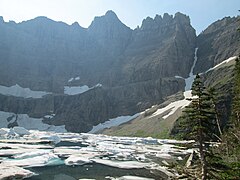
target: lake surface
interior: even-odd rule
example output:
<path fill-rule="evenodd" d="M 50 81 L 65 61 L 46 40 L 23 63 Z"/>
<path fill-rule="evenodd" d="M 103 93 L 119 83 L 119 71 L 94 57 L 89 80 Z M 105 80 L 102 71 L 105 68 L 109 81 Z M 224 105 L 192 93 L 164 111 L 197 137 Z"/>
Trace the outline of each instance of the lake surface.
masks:
<path fill-rule="evenodd" d="M 9 133 L 2 134 L 0 140 L 0 158 L 2 167 L 12 167 L 13 171 L 4 172 L 6 177 L 10 177 L 10 175 L 14 175 L 14 167 L 20 167 L 18 174 L 30 180 L 54 180 L 95 179 L 99 180 L 104 179 L 117 180 L 129 176 L 141 177 L 147 179 L 165 179 L 169 176 L 174 176 L 174 172 L 166 167 L 167 162 L 168 163 L 181 161 L 192 152 L 191 150 L 178 146 L 189 142 L 185 141 L 165 140 L 149 138 L 125 137 L 117 137 L 102 135 L 70 133 L 58 133 L 32 130 L 27 134 L 19 136 L 16 134 L 10 136 Z"/>

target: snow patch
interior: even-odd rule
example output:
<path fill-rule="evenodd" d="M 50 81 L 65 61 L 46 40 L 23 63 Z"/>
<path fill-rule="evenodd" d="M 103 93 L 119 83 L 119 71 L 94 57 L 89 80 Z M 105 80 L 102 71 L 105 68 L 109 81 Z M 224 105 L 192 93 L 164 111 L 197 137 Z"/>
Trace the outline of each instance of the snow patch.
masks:
<path fill-rule="evenodd" d="M 75 80 L 80 80 L 80 79 L 79 75 L 78 77 L 72 78 L 69 79 L 68 82 L 77 81 Z"/>
<path fill-rule="evenodd" d="M 48 119 L 52 119 L 55 115 L 56 114 L 52 114 L 50 115 L 45 115 L 44 118 Z"/>
<path fill-rule="evenodd" d="M 175 78 L 184 79 L 183 77 L 179 76 L 175 76 Z"/>
<path fill-rule="evenodd" d="M 73 78 L 71 78 L 67 81 L 70 82 L 71 82 L 75 79 Z"/>
<path fill-rule="evenodd" d="M 70 95 L 74 95 L 83 93 L 89 90 L 90 88 L 86 85 L 82 86 L 64 86 L 64 94 Z"/>
<path fill-rule="evenodd" d="M 104 129 L 113 127 L 114 126 L 118 126 L 131 120 L 139 116 L 139 113 L 136 114 L 132 116 L 120 116 L 109 120 L 104 122 L 105 123 L 101 123 L 95 126 L 93 126 L 92 130 L 87 133 L 95 133 L 99 131 Z"/>
<path fill-rule="evenodd" d="M 99 83 L 94 86 L 95 87 L 100 87 L 104 86 L 100 83 Z"/>
<path fill-rule="evenodd" d="M 232 56 L 234 57 L 231 57 L 218 64 L 213 67 L 209 69 L 204 73 L 206 73 L 215 69 L 225 64 L 229 63 L 229 62 L 237 59 L 237 56 Z"/>
<path fill-rule="evenodd" d="M 86 85 L 80 86 L 64 86 L 64 94 L 71 95 L 81 94 L 87 91 L 98 87 L 102 87 L 102 84 L 99 83 L 94 86 L 92 87 L 91 88 Z"/>
<path fill-rule="evenodd" d="M 158 115 L 159 115 L 163 114 L 167 112 L 169 113 L 162 117 L 164 119 L 168 118 L 171 115 L 175 113 L 175 111 L 179 109 L 180 108 L 182 109 L 187 106 L 192 102 L 186 99 L 191 97 L 191 91 L 187 91 L 185 92 L 184 93 L 185 98 L 183 100 L 179 100 L 171 103 L 165 107 L 163 108 L 158 109 L 155 113 L 154 113 L 148 118 L 154 117 Z M 171 112 L 168 112 L 169 110 Z"/>
<path fill-rule="evenodd" d="M 0 111 L 0 120 L 1 118 L 0 124 L 0 128 L 4 128 L 8 127 L 9 123 L 16 121 L 18 125 L 18 126 L 23 127 L 29 130 L 33 129 L 40 130 L 48 131 L 63 132 L 67 132 L 65 128 L 65 125 L 60 126 L 56 126 L 43 123 L 42 118 L 32 118 L 30 117 L 26 114 L 15 114 L 13 113 Z M 23 133 L 23 129 L 19 128 L 15 128 L 18 132 L 22 131 Z M 12 119 L 10 122 L 9 119 Z"/>
<path fill-rule="evenodd" d="M 9 87 L 4 86 L 0 85 L 0 94 L 11 96 L 21 97 L 26 98 L 41 98 L 46 95 L 51 94 L 50 92 L 40 91 L 32 91 L 31 89 L 27 88 L 23 88 L 17 84 L 16 85 Z"/>

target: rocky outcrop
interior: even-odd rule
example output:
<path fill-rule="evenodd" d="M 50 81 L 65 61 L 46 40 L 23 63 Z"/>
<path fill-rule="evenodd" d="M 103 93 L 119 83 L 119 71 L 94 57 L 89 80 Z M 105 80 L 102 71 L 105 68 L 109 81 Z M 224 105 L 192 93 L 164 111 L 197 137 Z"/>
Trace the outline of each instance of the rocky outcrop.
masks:
<path fill-rule="evenodd" d="M 240 33 L 236 30 L 239 28 L 240 24 L 240 18 L 239 16 L 237 17 L 232 17 L 234 18 L 228 17 L 224 18 L 221 20 L 219 20 L 212 24 L 197 37 L 197 46 L 199 47 L 198 54 L 198 61 L 194 70 L 196 73 L 203 72 L 216 65 L 217 64 L 230 57 L 239 55 L 240 53 L 240 43 L 239 38 L 240 40 Z"/>

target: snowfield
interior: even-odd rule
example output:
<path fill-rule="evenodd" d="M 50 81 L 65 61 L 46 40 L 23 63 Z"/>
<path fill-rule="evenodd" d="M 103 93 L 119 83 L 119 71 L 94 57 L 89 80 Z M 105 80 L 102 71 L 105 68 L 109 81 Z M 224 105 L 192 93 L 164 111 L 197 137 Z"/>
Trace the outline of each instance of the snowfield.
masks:
<path fill-rule="evenodd" d="M 82 86 L 64 86 L 64 94 L 70 95 L 74 95 L 83 93 L 89 90 L 90 88 L 86 85 Z"/>
<path fill-rule="evenodd" d="M 102 83 L 101 85 L 100 83 L 90 88 L 86 85 L 80 86 L 64 86 L 64 94 L 70 95 L 74 95 L 81 94 L 87 91 L 97 87 L 102 87 Z"/>
<path fill-rule="evenodd" d="M 184 97 L 186 97 L 182 100 L 176 101 L 171 103 L 165 107 L 163 108 L 158 109 L 157 111 L 150 116 L 149 117 L 149 118 L 157 116 L 163 114 L 167 114 L 162 117 L 164 119 L 165 119 L 169 117 L 169 116 L 173 114 L 180 108 L 182 109 L 189 105 L 192 102 L 187 99 L 192 97 L 191 92 L 191 90 L 184 92 Z"/>
<path fill-rule="evenodd" d="M 139 116 L 139 113 L 136 114 L 132 116 L 120 116 L 109 120 L 104 122 L 105 123 L 101 123 L 95 126 L 93 126 L 92 130 L 87 133 L 96 133 L 107 128 L 112 128 L 110 127 L 118 126 L 122 124 L 132 120 Z"/>
<path fill-rule="evenodd" d="M 26 98 L 41 98 L 46 95 L 51 94 L 50 92 L 40 91 L 32 91 L 31 89 L 27 88 L 23 88 L 17 84 L 16 85 L 9 87 L 4 86 L 0 85 L 0 94 L 11 96 L 21 97 Z"/>
<path fill-rule="evenodd" d="M 231 57 L 216 65 L 205 72 L 206 73 L 218 68 L 232 61 L 235 61 L 237 58 L 237 56 L 232 56 L 234 57 Z"/>

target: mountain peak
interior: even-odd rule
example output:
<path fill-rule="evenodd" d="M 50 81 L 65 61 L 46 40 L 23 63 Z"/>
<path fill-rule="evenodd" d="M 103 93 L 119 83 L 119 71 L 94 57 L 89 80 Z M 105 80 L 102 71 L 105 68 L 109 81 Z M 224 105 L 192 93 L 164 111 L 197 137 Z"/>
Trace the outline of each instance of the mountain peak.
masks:
<path fill-rule="evenodd" d="M 105 14 L 106 17 L 111 17 L 118 18 L 115 12 L 111 10 L 108 10 Z"/>
<path fill-rule="evenodd" d="M 109 10 L 104 14 L 106 15 L 100 16 L 95 17 L 90 26 L 89 27 L 90 29 L 95 28 L 99 26 L 112 26 L 118 24 L 118 26 L 125 26 L 119 19 L 115 13 L 114 11 L 110 10 Z"/>
<path fill-rule="evenodd" d="M 182 13 L 178 12 L 175 14 L 175 15 L 174 19 L 182 22 L 183 23 L 190 24 L 190 20 L 189 16 L 186 15 Z"/>
<path fill-rule="evenodd" d="M 71 24 L 72 27 L 76 27 L 77 28 L 81 27 L 78 22 L 75 22 Z"/>
<path fill-rule="evenodd" d="M 164 23 L 165 22 L 169 22 L 173 20 L 173 15 L 169 15 L 168 13 L 164 13 L 163 18 Z"/>

